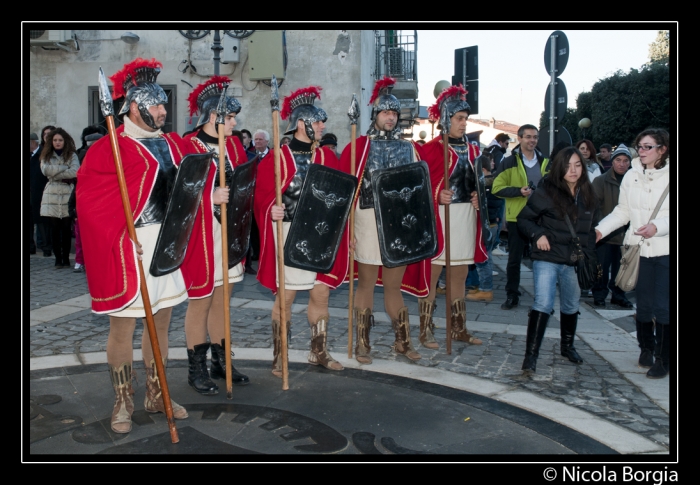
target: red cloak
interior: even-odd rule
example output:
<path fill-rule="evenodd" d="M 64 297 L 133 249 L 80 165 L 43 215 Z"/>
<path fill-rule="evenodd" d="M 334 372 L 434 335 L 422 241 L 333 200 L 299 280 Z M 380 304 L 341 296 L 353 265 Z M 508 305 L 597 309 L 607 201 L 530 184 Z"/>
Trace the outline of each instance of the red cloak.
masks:
<path fill-rule="evenodd" d="M 408 293 L 421 298 L 426 297 L 429 293 L 431 269 L 430 268 L 430 258 L 419 262 L 407 265 L 405 273 L 402 280 L 401 290 Z M 368 137 L 363 135 L 356 139 L 356 150 L 355 175 L 359 182 L 354 203 L 357 208 L 359 192 L 370 146 L 370 141 Z M 341 155 L 340 164 L 341 170 L 347 173 L 351 173 L 351 143 L 346 146 Z M 411 141 L 416 155 L 416 160 L 423 160 L 422 147 Z M 441 232 L 438 230 L 438 254 L 442 251 L 443 245 Z M 383 286 L 382 279 L 382 268 L 380 266 L 376 286 Z M 354 262 L 353 275 L 354 279 L 358 278 L 357 262 Z M 434 202 L 436 217 L 439 221 L 437 203 L 437 201 Z"/>
<path fill-rule="evenodd" d="M 277 260 L 275 248 L 274 235 L 276 224 L 271 218 L 270 214 L 271 208 L 276 202 L 276 197 L 274 169 L 274 150 L 270 150 L 260 163 L 258 168 L 254 198 L 254 213 L 259 229 L 261 245 L 258 273 L 257 277 L 261 284 L 275 293 L 277 292 L 276 275 Z M 343 283 L 348 271 L 348 233 L 346 224 L 333 267 L 329 273 L 325 274 L 318 273 L 316 280 L 334 289 Z M 291 150 L 285 145 L 280 148 L 280 173 L 282 194 L 287 189 L 296 172 L 296 166 Z M 316 148 L 313 156 L 312 163 L 323 165 L 330 168 L 339 170 L 339 163 L 337 157 L 333 151 L 326 147 Z"/>
<path fill-rule="evenodd" d="M 77 174 L 80 181 L 76 189 L 76 202 L 80 216 L 82 246 L 84 251 L 87 281 L 94 313 L 111 313 L 124 309 L 135 300 L 140 290 L 140 277 L 135 246 L 129 236 L 109 137 L 104 137 L 94 143 L 88 151 Z M 123 133 L 125 127 L 121 126 L 116 131 L 126 185 L 134 222 L 138 220 L 152 192 L 159 169 L 159 163 L 141 143 Z M 186 142 L 176 133 L 163 134 L 169 146 L 173 163 L 178 166 L 184 156 L 192 152 L 191 144 Z M 200 224 L 195 223 L 192 237 L 196 238 Z"/>
<path fill-rule="evenodd" d="M 422 147 L 425 159 L 429 166 L 431 179 L 433 187 L 433 197 L 437 205 L 438 201 L 438 195 L 445 187 L 444 172 L 444 147 L 442 137 L 436 137 Z M 482 229 L 480 213 L 481 212 L 477 211 L 476 230 L 476 241 L 474 259 L 475 263 L 482 263 L 488 259 L 487 252 L 482 240 Z M 449 146 L 449 160 L 448 173 L 452 174 L 456 166 L 458 158 L 457 154 L 451 146 Z M 470 143 L 467 143 L 469 151 L 469 161 L 474 169 L 474 161 L 479 155 L 479 148 Z M 444 223 L 439 216 L 437 217 L 438 229 L 438 234 L 444 245 L 444 237 L 442 234 L 442 227 Z M 443 251 L 440 248 L 438 255 Z"/>
<path fill-rule="evenodd" d="M 199 226 L 196 238 L 194 232 L 189 241 L 186 255 L 181 270 L 188 289 L 188 297 L 193 299 L 208 297 L 214 292 L 214 244 L 221 244 L 221 241 L 214 241 L 213 230 L 213 204 L 212 200 L 215 182 L 216 172 L 219 162 L 218 156 L 214 156 L 200 205 L 196 222 Z M 225 145 L 228 158 L 228 162 L 232 169 L 248 161 L 244 148 L 238 137 L 228 136 Z M 209 149 L 197 138 L 198 130 L 186 136 L 184 141 L 192 143 L 193 153 L 206 153 Z"/>

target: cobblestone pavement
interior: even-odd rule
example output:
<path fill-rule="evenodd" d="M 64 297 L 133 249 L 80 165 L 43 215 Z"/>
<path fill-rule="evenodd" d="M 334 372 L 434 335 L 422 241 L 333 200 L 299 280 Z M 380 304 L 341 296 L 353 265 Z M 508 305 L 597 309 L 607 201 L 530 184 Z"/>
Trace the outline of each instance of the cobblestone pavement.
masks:
<path fill-rule="evenodd" d="M 560 356 L 558 311 L 556 307 L 540 352 L 536 375 L 524 378 L 520 369 L 524 355 L 528 308 L 532 303 L 532 275 L 523 266 L 521 306 L 509 311 L 501 310 L 500 305 L 505 299 L 505 256 L 494 256 L 498 276 L 494 276 L 494 301 L 487 303 L 467 302 L 468 328 L 484 341 L 483 345 L 475 346 L 453 341 L 451 355 L 445 352 L 445 298 L 438 294 L 436 315 L 438 350 L 427 350 L 418 343 L 417 300 L 408 294 L 404 296 L 412 320 L 413 342 L 423 359 L 413 363 L 391 351 L 394 335 L 389 320 L 383 312 L 382 288 L 377 288 L 375 294 L 376 325 L 371 332 L 372 357 L 376 359 L 396 360 L 408 366 L 434 367 L 452 372 L 491 380 L 509 387 L 531 392 L 553 401 L 580 409 L 627 429 L 656 443 L 668 451 L 670 447 L 669 410 L 676 400 L 669 398 L 669 378 L 647 384 L 643 368 L 626 372 L 618 369 L 624 366 L 606 357 L 606 339 L 614 337 L 624 342 L 628 357 L 636 367 L 637 341 L 630 333 L 634 331 L 633 311 L 615 310 L 609 303 L 606 309 L 596 313 L 591 299 L 582 298 L 576 346 L 585 363 L 577 366 Z M 30 315 L 23 306 L 25 350 L 31 359 L 60 354 L 82 354 L 105 351 L 109 328 L 109 317 L 90 312 L 85 274 L 66 269 L 54 270 L 54 259 L 35 254 L 29 258 L 28 282 Z M 244 281 L 234 286 L 231 313 L 232 348 L 269 348 L 272 359 L 270 313 L 273 297 L 252 275 L 246 275 Z M 331 293 L 328 345 L 334 355 L 347 355 L 348 339 L 348 284 Z M 293 311 L 290 349 L 305 350 L 309 349 L 310 335 L 304 312 L 308 292 L 299 292 Z M 171 348 L 185 347 L 184 320 L 187 302 L 174 307 L 169 335 Z M 142 325 L 137 325 L 134 347 L 141 348 Z M 652 392 L 644 387 L 652 384 L 656 386 Z"/>

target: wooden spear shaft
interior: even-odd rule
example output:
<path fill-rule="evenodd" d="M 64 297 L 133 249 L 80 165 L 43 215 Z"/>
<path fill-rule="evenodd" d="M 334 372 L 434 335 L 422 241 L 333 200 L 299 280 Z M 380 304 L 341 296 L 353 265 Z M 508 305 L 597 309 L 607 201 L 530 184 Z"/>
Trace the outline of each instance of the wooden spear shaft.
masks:
<path fill-rule="evenodd" d="M 137 258 L 140 277 L 140 289 L 146 317 L 147 327 L 161 389 L 165 412 L 172 443 L 178 443 L 179 439 L 173 415 L 173 411 L 163 363 L 152 311 L 142 259 Z M 122 165 L 113 117 L 107 115 L 106 119 L 121 197 L 130 239 L 140 247 L 136 234 L 130 202 Z"/>
<path fill-rule="evenodd" d="M 450 204 L 444 204 L 444 233 L 446 280 L 446 354 L 451 355 L 451 333 L 452 329 L 451 314 L 451 277 L 450 254 Z M 444 184 L 445 188 L 449 188 L 449 145 L 448 134 L 445 130 L 443 134 L 444 173 Z"/>
<path fill-rule="evenodd" d="M 354 250 L 349 250 L 349 267 L 348 271 L 349 277 L 349 292 L 348 325 L 348 358 L 352 359 L 353 350 L 352 346 L 353 340 L 353 321 L 354 299 Z M 351 124 L 351 174 L 355 176 L 356 164 L 355 158 L 356 156 L 356 124 Z M 355 208 L 353 199 L 351 204 L 349 220 L 349 244 L 354 243 L 354 224 Z"/>
<path fill-rule="evenodd" d="M 287 318 L 286 311 L 284 261 L 284 245 L 283 220 L 276 221 L 277 239 L 278 279 L 279 277 L 278 298 L 280 306 L 280 328 L 281 346 L 280 357 L 282 360 L 282 390 L 289 390 L 288 377 L 287 344 Z M 273 110 L 273 115 L 272 119 L 273 123 L 274 163 L 276 198 L 276 205 L 281 207 L 282 201 L 280 156 L 279 129 L 279 119 L 277 110 Z"/>
<path fill-rule="evenodd" d="M 228 251 L 227 228 L 227 203 L 220 204 L 221 216 L 222 267 L 223 271 L 223 311 L 224 315 L 225 359 L 227 398 L 232 400 L 232 376 L 230 324 L 230 293 L 228 273 Z M 226 187 L 225 169 L 226 159 L 225 136 L 225 126 L 222 124 L 218 124 L 219 160 L 219 187 Z"/>

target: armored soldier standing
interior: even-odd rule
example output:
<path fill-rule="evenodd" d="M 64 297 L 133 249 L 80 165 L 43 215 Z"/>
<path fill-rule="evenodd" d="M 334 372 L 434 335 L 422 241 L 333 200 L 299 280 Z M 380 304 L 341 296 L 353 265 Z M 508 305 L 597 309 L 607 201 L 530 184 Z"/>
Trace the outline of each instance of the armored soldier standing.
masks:
<path fill-rule="evenodd" d="M 447 88 L 439 95 L 435 104 L 428 109 L 431 120 L 440 121 L 438 125 L 442 135 L 448 134 L 448 165 L 449 181 L 445 182 L 445 165 L 443 136 L 436 137 L 423 146 L 423 153 L 431 169 L 431 178 L 436 181 L 440 194 L 439 223 L 444 238 L 445 205 L 450 205 L 450 294 L 446 296 L 451 304 L 451 338 L 479 346 L 483 342 L 466 330 L 465 283 L 468 273 L 468 265 L 485 261 L 488 256 L 481 237 L 481 227 L 477 191 L 478 178 L 473 164 L 478 154 L 478 148 L 467 141 L 465 134 L 470 107 L 465 99 L 466 91 L 461 85 Z M 446 260 L 444 251 L 432 260 L 430 292 L 429 297 L 419 299 L 420 323 L 420 341 L 426 348 L 437 349 L 438 345 L 434 338 L 432 317 L 435 307 L 436 284 Z"/>
<path fill-rule="evenodd" d="M 211 379 L 226 379 L 224 304 L 229 304 L 230 295 L 224 295 L 224 281 L 222 257 L 222 232 L 220 204 L 229 202 L 230 187 L 219 187 L 219 144 L 217 126 L 217 107 L 225 87 L 232 81 L 226 76 L 214 76 L 207 81 L 197 86 L 188 98 L 191 115 L 200 113 L 194 133 L 185 137 L 198 153 L 215 152 L 204 193 L 213 193 L 211 203 L 200 206 L 199 211 L 206 228 L 198 240 L 190 240 L 187 254 L 181 271 L 194 282 L 188 289 L 189 300 L 185 321 L 185 329 L 189 365 L 188 382 L 197 392 L 207 395 L 218 394 L 218 387 Z M 231 136 L 236 123 L 235 117 L 241 110 L 241 104 L 233 97 L 225 96 L 223 104 L 225 147 L 227 180 L 231 179 L 234 168 L 249 161 L 244 148 L 238 137 Z M 228 270 L 229 284 L 243 281 L 243 264 L 239 262 Z M 231 365 L 232 384 L 243 385 L 249 384 L 249 378 Z M 211 376 L 206 366 L 207 354 L 211 344 Z M 205 265 L 197 264 L 201 260 L 207 261 Z M 229 238 L 230 243 L 236 242 Z"/>
<path fill-rule="evenodd" d="M 360 184 L 355 203 L 356 208 L 354 229 L 356 270 L 353 275 L 359 281 L 353 305 L 353 318 L 356 323 L 356 343 L 355 348 L 356 360 L 362 364 L 371 364 L 370 328 L 374 325 L 373 308 L 374 286 L 383 285 L 385 309 L 392 322 L 396 338 L 393 347 L 394 351 L 414 361 L 422 358 L 411 343 L 408 312 L 403 300 L 401 290 L 420 297 L 427 296 L 429 280 L 429 259 L 411 264 L 400 263 L 396 266 L 388 267 L 383 262 L 380 245 L 380 238 L 396 241 L 400 239 L 386 227 L 382 227 L 383 234 L 379 233 L 375 203 L 376 196 L 372 183 L 373 176 L 380 170 L 406 166 L 421 160 L 419 147 L 412 142 L 402 139 L 398 122 L 401 109 L 398 99 L 390 93 L 396 80 L 386 77 L 377 81 L 370 102 L 372 106 L 371 118 L 372 124 L 366 135 L 356 139 L 356 155 L 355 172 Z M 347 145 L 341 156 L 341 166 L 344 171 L 351 173 L 351 146 Z M 402 190 L 409 201 L 416 186 Z M 427 174 L 425 184 L 420 186 L 423 191 L 431 190 Z M 398 197 L 394 203 L 397 207 L 401 202 Z M 398 245 L 404 248 L 405 238 Z"/>
<path fill-rule="evenodd" d="M 311 365 L 321 365 L 331 370 L 342 370 L 343 366 L 332 357 L 326 347 L 329 316 L 328 301 L 330 291 L 342 283 L 348 267 L 348 246 L 347 235 L 345 231 L 337 255 L 330 272 L 323 274 L 284 265 L 285 282 L 279 282 L 277 276 L 277 235 L 274 221 L 282 220 L 286 241 L 292 221 L 302 213 L 303 208 L 299 206 L 301 191 L 310 168 L 314 163 L 338 170 L 338 160 L 333 151 L 326 147 L 318 147 L 327 117 L 324 110 L 314 105 L 316 98 L 320 98 L 321 87 L 311 86 L 295 91 L 285 98 L 280 115 L 283 120 L 289 120 L 285 135 L 293 135 L 291 142 L 280 147 L 282 206 L 275 206 L 274 153 L 271 149 L 259 164 L 254 199 L 255 217 L 258 222 L 261 245 L 258 278 L 262 285 L 275 292 L 276 297 L 272 313 L 273 349 L 273 374 L 282 378 L 280 307 L 282 303 L 277 289 L 280 284 L 285 284 L 285 316 L 290 317 L 292 304 L 298 290 L 309 290 L 307 315 L 311 330 L 312 341 L 308 360 Z M 291 329 L 291 322 L 287 322 L 287 328 Z"/>
<path fill-rule="evenodd" d="M 117 129 L 118 145 L 140 248 L 130 240 L 118 185 L 113 153 L 108 136 L 101 138 L 89 150 L 78 173 L 80 181 L 76 191 L 77 209 L 81 217 L 81 233 L 85 254 L 87 280 L 94 313 L 110 315 L 110 329 L 107 345 L 107 360 L 116 397 L 111 420 L 111 429 L 117 433 L 128 433 L 131 429 L 131 416 L 134 410 L 132 385 L 133 335 L 137 319 L 146 316 L 141 294 L 137 258 L 141 258 L 145 267 L 150 267 L 178 168 L 184 156 L 192 151 L 191 146 L 174 133 L 165 133 L 160 129 L 165 125 L 167 95 L 155 81 L 163 65 L 155 59 L 147 60 L 139 58 L 127 64 L 110 78 L 114 84 L 113 99 L 126 98 L 118 115 L 124 124 Z M 187 299 L 187 283 L 178 269 L 162 276 L 145 275 L 161 354 L 165 360 L 168 353 L 168 331 L 173 307 Z M 142 351 L 147 375 L 144 407 L 148 413 L 166 412 L 147 328 L 144 324 Z M 187 410 L 173 401 L 172 406 L 174 419 L 188 418 Z"/>

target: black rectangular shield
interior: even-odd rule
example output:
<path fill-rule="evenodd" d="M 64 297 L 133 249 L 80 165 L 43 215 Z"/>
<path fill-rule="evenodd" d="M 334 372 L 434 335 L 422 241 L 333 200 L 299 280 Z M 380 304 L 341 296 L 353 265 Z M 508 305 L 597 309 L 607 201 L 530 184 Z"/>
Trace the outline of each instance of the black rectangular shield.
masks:
<path fill-rule="evenodd" d="M 490 161 L 479 155 L 474 162 L 474 169 L 476 177 L 476 187 L 478 196 L 478 200 L 481 224 L 481 236 L 484 246 L 487 246 L 492 237 L 490 229 L 490 223 L 488 215 L 488 207 L 485 183 L 485 177 L 482 168 L 482 162 L 490 163 Z"/>
<path fill-rule="evenodd" d="M 257 156 L 255 158 L 235 168 L 230 181 L 227 181 L 230 191 L 229 203 L 227 205 L 227 241 L 229 250 L 228 255 L 228 263 L 229 269 L 240 263 L 245 256 L 248 249 L 253 217 L 253 199 L 258 161 Z"/>
<path fill-rule="evenodd" d="M 437 233 L 428 166 L 425 161 L 395 167 L 376 170 L 372 173 L 372 188 L 374 196 L 375 212 L 381 257 L 383 265 L 390 268 L 406 265 L 434 257 L 437 253 Z"/>
<path fill-rule="evenodd" d="M 328 273 L 333 267 L 357 185 L 357 177 L 320 165 L 314 164 L 309 167 L 301 192 L 296 212 L 285 243 L 284 254 L 285 265 L 292 267 L 319 273 Z"/>
<path fill-rule="evenodd" d="M 154 254 L 149 270 L 153 276 L 162 276 L 177 270 L 183 262 L 194 224 L 196 213 L 199 206 L 212 160 L 212 152 L 201 154 L 190 154 L 183 158 L 179 166 L 168 202 L 166 213 L 158 237 Z"/>

